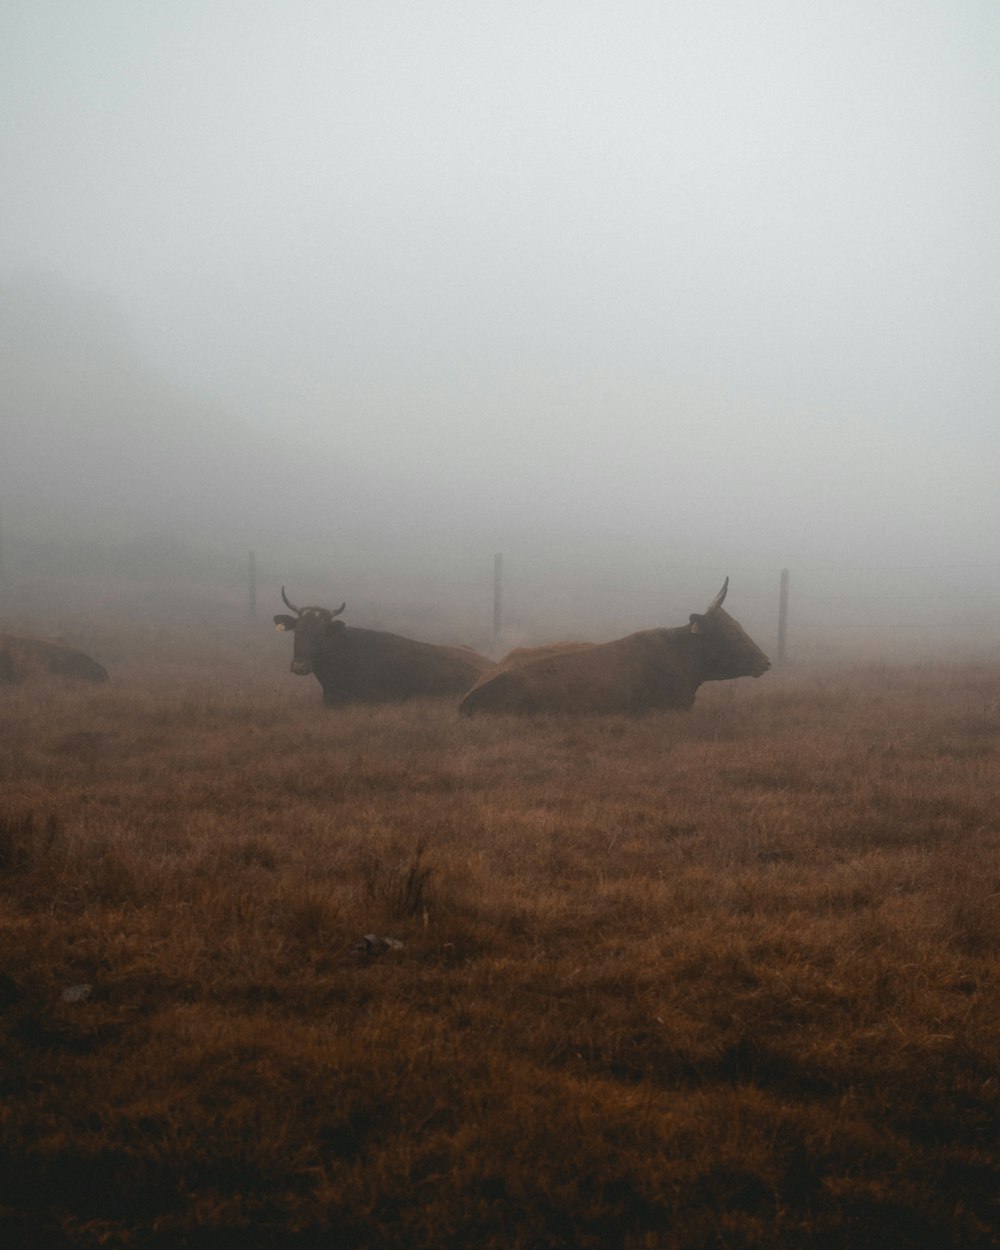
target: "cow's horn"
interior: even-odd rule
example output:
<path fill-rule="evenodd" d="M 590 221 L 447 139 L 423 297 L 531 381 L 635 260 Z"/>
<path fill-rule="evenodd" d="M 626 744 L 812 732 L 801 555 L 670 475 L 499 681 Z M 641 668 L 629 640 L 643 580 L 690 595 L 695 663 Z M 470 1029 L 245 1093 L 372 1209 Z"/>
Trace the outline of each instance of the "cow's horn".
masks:
<path fill-rule="evenodd" d="M 294 612 L 298 615 L 301 615 L 301 610 L 292 603 L 290 602 L 285 593 L 285 589 L 282 585 L 281 592 L 281 596 L 284 603 Z"/>
<path fill-rule="evenodd" d="M 705 615 L 713 615 L 719 610 L 725 598 L 727 591 L 729 578 L 727 576 L 720 591 L 706 610 Z"/>
<path fill-rule="evenodd" d="M 331 611 L 331 619 L 338 616 L 343 613 L 346 607 L 346 601 L 341 604 L 341 605 L 338 609 Z"/>

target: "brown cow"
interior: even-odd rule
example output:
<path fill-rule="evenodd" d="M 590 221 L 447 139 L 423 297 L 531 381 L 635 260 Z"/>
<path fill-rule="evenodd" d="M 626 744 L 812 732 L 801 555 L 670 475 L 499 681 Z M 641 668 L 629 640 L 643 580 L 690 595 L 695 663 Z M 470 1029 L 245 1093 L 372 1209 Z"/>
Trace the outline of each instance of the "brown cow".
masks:
<path fill-rule="evenodd" d="M 531 647 L 525 646 L 514 648 L 509 652 L 495 665 L 483 673 L 468 693 L 470 696 L 483 684 L 501 673 L 530 664 L 535 661 L 570 652 L 592 649 L 596 644 L 577 641 L 562 641 Z"/>
<path fill-rule="evenodd" d="M 532 647 L 517 647 L 510 651 L 496 666 L 497 670 L 502 669 L 520 667 L 535 660 L 569 652 L 592 649 L 596 644 L 579 641 L 561 641 L 559 642 Z"/>
<path fill-rule="evenodd" d="M 467 648 L 440 646 L 415 641 L 394 634 L 351 627 L 336 619 L 345 609 L 346 603 L 334 610 L 317 607 L 298 608 L 289 601 L 282 586 L 282 600 L 296 615 L 277 615 L 273 618 L 278 631 L 295 630 L 292 672 L 300 676 L 314 674 L 322 687 L 324 704 L 337 705 L 355 702 L 388 702 L 416 697 L 464 694 L 484 671 L 494 666 L 492 661 Z"/>
<path fill-rule="evenodd" d="M 54 674 L 100 682 L 108 680 L 107 671 L 91 657 L 57 639 L 47 639 L 0 634 L 0 684 L 13 684 L 41 674 Z"/>
<path fill-rule="evenodd" d="M 646 630 L 605 644 L 559 644 L 509 665 L 505 662 L 482 678 L 460 703 L 461 712 L 587 712 L 592 713 L 637 712 L 665 708 L 691 708 L 698 686 L 705 681 L 761 675 L 771 667 L 769 659 L 722 606 L 728 587 L 728 577 L 719 593 L 703 614 L 692 614 L 687 625 L 678 628 Z"/>

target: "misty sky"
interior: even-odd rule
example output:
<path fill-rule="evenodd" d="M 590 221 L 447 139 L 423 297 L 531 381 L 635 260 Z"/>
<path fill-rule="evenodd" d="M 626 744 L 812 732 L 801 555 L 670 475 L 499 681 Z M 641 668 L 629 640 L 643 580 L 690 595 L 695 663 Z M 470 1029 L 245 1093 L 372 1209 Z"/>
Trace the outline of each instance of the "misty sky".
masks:
<path fill-rule="evenodd" d="M 992 0 L 688 0 L 680 2 L 333 0 L 6 0 L 0 11 L 0 276 L 51 278 L 110 302 L 129 326 L 141 358 L 170 382 L 273 435 L 355 511 L 388 509 L 405 490 L 405 527 L 480 525 L 500 539 L 513 524 L 566 527 L 764 553 L 770 558 L 992 558 L 1000 525 L 1000 343 L 1000 7 Z M 351 489 L 385 475 L 380 499 Z"/>

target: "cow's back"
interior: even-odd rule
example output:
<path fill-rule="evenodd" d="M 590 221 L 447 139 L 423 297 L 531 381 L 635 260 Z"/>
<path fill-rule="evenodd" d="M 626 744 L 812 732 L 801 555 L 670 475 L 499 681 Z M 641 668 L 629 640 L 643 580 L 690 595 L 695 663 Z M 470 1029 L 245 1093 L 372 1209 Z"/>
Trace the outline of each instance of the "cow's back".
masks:
<path fill-rule="evenodd" d="M 52 674 L 100 682 L 107 681 L 107 670 L 85 653 L 58 640 L 0 634 L 0 682 L 18 682 L 35 677 Z"/>
<path fill-rule="evenodd" d="M 638 711 L 657 706 L 689 707 L 695 694 L 683 662 L 679 662 L 665 636 L 674 631 L 652 630 L 603 644 L 583 645 L 542 655 L 484 676 L 462 702 L 462 712 L 486 711 L 604 713 Z"/>
<path fill-rule="evenodd" d="M 492 667 L 492 662 L 467 648 L 437 646 L 378 631 L 348 628 L 338 638 L 336 652 L 317 664 L 315 672 L 323 687 L 325 702 L 382 701 L 465 693 L 485 669 Z"/>
<path fill-rule="evenodd" d="M 573 642 L 564 641 L 535 647 L 516 647 L 508 653 L 497 663 L 489 663 L 479 674 L 475 683 L 468 692 L 470 695 L 482 685 L 495 679 L 505 672 L 570 652 L 592 650 L 595 644 L 583 642 Z"/>

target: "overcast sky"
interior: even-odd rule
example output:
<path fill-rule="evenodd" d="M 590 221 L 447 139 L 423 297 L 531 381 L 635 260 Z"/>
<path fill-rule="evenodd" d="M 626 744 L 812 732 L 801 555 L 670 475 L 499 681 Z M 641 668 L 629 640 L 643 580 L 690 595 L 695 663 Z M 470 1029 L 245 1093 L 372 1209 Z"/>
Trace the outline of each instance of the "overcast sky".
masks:
<path fill-rule="evenodd" d="M 992 558 L 1000 528 L 1000 8 L 994 0 L 660 0 L 645 2 L 442 0 L 5 0 L 0 11 L 0 276 L 44 275 L 109 301 L 131 328 L 141 358 L 171 382 L 274 434 L 356 508 L 388 509 L 405 484 L 406 526 L 481 524 L 497 538 L 520 523 L 700 543 L 787 558 Z M 385 471 L 386 494 L 365 502 L 349 491 L 354 474 Z"/>

